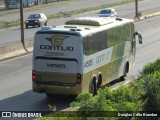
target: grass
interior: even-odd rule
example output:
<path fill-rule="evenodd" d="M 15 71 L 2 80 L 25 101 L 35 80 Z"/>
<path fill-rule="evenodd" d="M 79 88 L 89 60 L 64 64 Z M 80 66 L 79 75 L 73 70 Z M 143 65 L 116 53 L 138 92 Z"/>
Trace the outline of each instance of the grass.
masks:
<path fill-rule="evenodd" d="M 20 25 L 20 21 L 18 20 L 14 21 L 10 21 L 12 22 L 4 21 L 0 21 L 0 29 L 5 28 L 16 26 Z"/>
<path fill-rule="evenodd" d="M 65 0 L 61 2 L 53 2 L 46 4 L 41 4 L 29 7 L 24 7 L 23 10 L 24 12 L 28 11 L 26 12 L 30 11 L 37 10 L 47 7 L 52 6 L 53 7 L 54 6 L 63 5 L 70 2 L 77 1 L 75 0 Z M 0 15 L 6 15 L 7 13 L 7 15 L 15 13 L 18 13 L 19 11 L 19 9 L 11 9 L 7 10 L 4 8 L 0 8 Z"/>
<path fill-rule="evenodd" d="M 71 11 L 60 12 L 55 14 L 51 14 L 46 17 L 49 19 L 62 18 L 63 16 L 63 18 L 72 16 L 74 15 L 83 13 L 92 11 L 108 7 L 112 7 L 114 6 L 121 5 L 129 3 L 134 2 L 134 0 L 123 0 L 125 1 L 118 2 L 111 4 L 107 4 L 99 6 L 86 8 L 84 9 L 78 9 Z M 24 8 L 24 11 L 32 10 L 32 11 L 36 9 L 41 9 L 39 8 L 50 6 L 64 4 L 67 2 L 71 2 L 75 0 L 67 0 L 61 3 L 61 2 L 52 3 L 44 4 L 36 6 L 34 6 L 30 8 Z M 5 28 L 7 28 L 20 25 L 20 20 L 16 20 L 14 21 L 0 21 L 0 29 Z M 2 11 L 4 12 L 0 15 L 6 14 L 10 14 L 14 13 L 19 12 L 19 9 L 14 9 L 16 10 L 12 10 Z"/>

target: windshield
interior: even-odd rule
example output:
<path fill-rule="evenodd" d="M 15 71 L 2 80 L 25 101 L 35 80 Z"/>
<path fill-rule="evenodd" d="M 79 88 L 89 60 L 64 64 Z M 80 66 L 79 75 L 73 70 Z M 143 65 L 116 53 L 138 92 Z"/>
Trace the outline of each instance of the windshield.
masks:
<path fill-rule="evenodd" d="M 40 15 L 38 14 L 33 14 L 35 15 L 31 15 L 27 18 L 31 19 L 35 19 L 40 18 Z"/>
<path fill-rule="evenodd" d="M 111 12 L 111 10 L 107 9 L 109 10 L 102 10 L 101 9 L 100 14 L 110 14 Z"/>

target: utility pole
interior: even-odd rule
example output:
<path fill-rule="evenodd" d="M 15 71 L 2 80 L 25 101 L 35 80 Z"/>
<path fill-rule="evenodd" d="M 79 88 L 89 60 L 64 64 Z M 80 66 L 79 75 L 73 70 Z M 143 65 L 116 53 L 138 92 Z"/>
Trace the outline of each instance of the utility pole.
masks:
<path fill-rule="evenodd" d="M 133 19 L 138 18 L 140 20 L 138 13 L 138 0 L 135 0 L 135 18 Z"/>
<path fill-rule="evenodd" d="M 26 51 L 27 53 L 26 45 L 25 47 L 24 34 L 24 30 L 23 17 L 23 0 L 20 0 L 20 20 L 21 34 L 21 42 L 23 46 L 23 47 Z"/>

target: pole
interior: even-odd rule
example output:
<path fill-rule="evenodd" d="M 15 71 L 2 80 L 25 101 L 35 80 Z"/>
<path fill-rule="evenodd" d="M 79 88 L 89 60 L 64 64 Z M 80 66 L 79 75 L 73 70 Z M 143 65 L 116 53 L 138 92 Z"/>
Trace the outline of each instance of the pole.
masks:
<path fill-rule="evenodd" d="M 139 1 L 135 0 L 135 18 L 138 18 L 140 20 L 138 13 L 138 2 Z"/>
<path fill-rule="evenodd" d="M 25 46 L 24 37 L 24 31 L 23 18 L 23 0 L 20 0 L 20 20 L 21 34 L 21 42 L 23 46 L 23 47 L 27 53 L 27 50 Z"/>

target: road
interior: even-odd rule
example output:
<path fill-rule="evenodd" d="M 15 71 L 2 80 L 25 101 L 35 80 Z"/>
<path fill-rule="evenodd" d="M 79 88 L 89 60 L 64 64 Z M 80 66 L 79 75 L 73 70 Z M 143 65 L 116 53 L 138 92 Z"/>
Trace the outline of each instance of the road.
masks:
<path fill-rule="evenodd" d="M 37 6 L 33 9 L 34 8 L 27 8 L 23 10 L 24 12 L 23 17 L 24 15 L 24 19 L 25 18 L 29 17 L 27 16 L 33 13 L 43 13 L 47 15 L 53 14 L 64 11 L 71 11 L 77 9 L 81 9 L 85 8 L 94 7 L 106 4 L 115 3 L 113 2 L 123 1 L 121 0 L 100 0 L 100 2 L 97 2 L 97 0 L 73 0 L 70 2 L 71 1 L 66 2 L 60 1 L 62 2 L 56 2 L 53 4 L 52 2 L 52 5 L 48 5 L 42 8 L 42 7 Z M 18 20 L 20 17 L 19 12 L 17 13 L 18 12 L 14 13 L 16 12 L 10 12 L 10 14 L 5 14 L 5 10 L 4 12 L 0 12 L 0 16 L 4 15 L 2 16 L 4 17 L 0 17 L 0 21 L 9 21 Z"/>
<path fill-rule="evenodd" d="M 7 111 L 12 111 L 10 110 L 17 111 L 42 111 L 49 110 L 48 105 L 49 104 L 55 105 L 57 108 L 57 110 L 61 110 L 65 109 L 70 106 L 69 105 L 74 99 L 74 97 L 61 96 L 48 99 L 44 94 L 33 93 L 31 89 L 32 89 L 31 82 L 32 59 L 32 58 L 32 54 L 28 55 L 6 61 L 1 62 L 0 65 L 0 97 L 0 111 L 4 110 Z M 127 79 L 130 80 L 130 78 L 136 77 L 145 64 L 153 61 L 159 58 L 160 58 L 160 53 L 159 55 L 160 47 L 160 35 L 159 37 L 160 29 L 160 16 L 158 16 L 142 21 L 136 23 L 136 29 L 142 33 L 143 37 L 143 44 L 141 45 L 137 45 L 137 50 L 135 67 L 134 68 L 128 75 Z M 116 86 L 117 84 L 112 87 Z"/>
<path fill-rule="evenodd" d="M 45 94 L 43 94 L 33 93 L 31 89 L 32 89 L 31 79 L 32 63 L 32 54 L 13 59 L 1 62 L 0 63 L 0 111 L 45 111 L 49 110 L 48 105 L 49 104 L 55 105 L 57 108 L 57 110 L 62 110 L 68 108 L 70 103 L 75 99 L 74 97 L 62 96 L 50 98 L 48 99 Z M 156 16 L 158 17 L 151 18 L 144 21 L 141 21 L 136 23 L 136 29 L 142 33 L 143 37 L 143 44 L 141 45 L 137 45 L 137 50 L 135 66 L 133 70 L 128 74 L 127 80 L 131 80 L 131 78 L 136 77 L 145 64 L 153 61 L 159 58 L 160 58 L 160 53 L 159 55 L 160 47 L 160 34 L 159 36 L 160 30 L 160 16 Z M 16 33 L 8 34 L 5 35 L 10 36 L 10 39 L 15 37 L 16 35 L 18 39 L 18 33 L 19 29 L 15 29 L 10 30 Z M 27 33 L 29 37 L 30 35 L 28 34 L 34 34 L 34 33 L 38 28 L 33 28 L 25 30 L 25 36 Z M 50 21 L 49 25 L 50 24 L 54 23 L 54 25 L 59 24 L 70 18 L 67 18 L 63 20 Z M 2 40 L 8 40 L 0 38 L 0 42 Z M 117 84 L 112 87 L 117 87 L 118 84 Z M 92 16 L 96 13 L 91 13 Z M 4 37 L 2 36 L 0 35 L 0 37 Z M 12 41 L 7 41 L 10 42 Z"/>
<path fill-rule="evenodd" d="M 6 45 L 6 44 L 14 42 L 20 42 L 21 40 L 20 33 L 20 29 L 19 27 L 17 28 L 4 30 L 0 30 L 0 46 Z M 135 10 L 135 3 L 131 3 L 126 5 L 120 6 L 115 7 L 116 11 L 117 11 L 119 16 L 122 17 L 127 15 L 128 14 L 134 14 Z M 147 0 L 139 2 L 139 11 L 142 11 L 160 7 L 160 4 L 156 4 L 160 1 L 156 0 Z M 51 20 L 47 24 L 53 26 L 64 23 L 64 21 L 69 20 L 67 19 L 72 19 L 73 17 L 84 16 L 89 16 L 87 15 L 93 16 L 97 16 L 95 15 L 99 12 L 97 11 L 96 11 L 89 13 L 85 14 L 77 15 L 63 19 Z M 36 31 L 41 28 L 29 28 L 24 30 L 24 34 L 25 40 L 32 40 Z M 93 5 L 89 2 L 86 3 L 82 2 L 81 3 L 79 6 L 83 7 L 82 6 L 88 7 L 87 6 L 86 4 L 91 5 Z M 68 8 L 66 7 L 62 8 L 68 10 Z M 101 1 L 104 1 L 99 3 L 101 3 L 107 0 L 101 0 Z M 89 1 L 91 0 L 86 0 Z M 92 0 L 95 1 L 97 0 Z M 78 0 L 76 3 L 77 4 Z M 98 4 L 93 4 L 96 5 Z M 70 7 L 72 8 L 71 5 Z M 58 9 L 57 12 L 59 11 Z M 10 19 L 12 18 L 7 18 Z"/>

